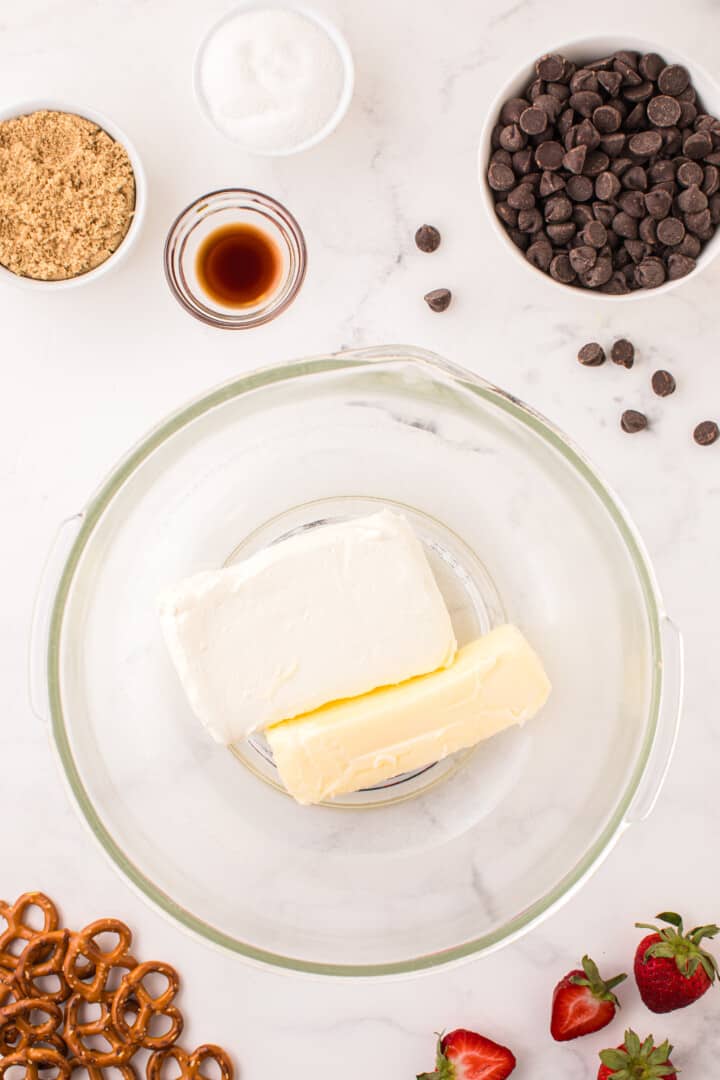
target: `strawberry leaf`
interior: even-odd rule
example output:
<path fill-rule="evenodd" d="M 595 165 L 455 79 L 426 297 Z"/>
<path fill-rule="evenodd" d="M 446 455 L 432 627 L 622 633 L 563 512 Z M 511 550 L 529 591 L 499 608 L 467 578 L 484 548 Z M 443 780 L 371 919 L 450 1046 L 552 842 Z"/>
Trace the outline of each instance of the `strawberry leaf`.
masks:
<path fill-rule="evenodd" d="M 682 932 L 683 922 L 682 918 L 678 914 L 671 912 L 662 912 L 655 917 L 660 920 L 668 923 L 676 927 Z"/>

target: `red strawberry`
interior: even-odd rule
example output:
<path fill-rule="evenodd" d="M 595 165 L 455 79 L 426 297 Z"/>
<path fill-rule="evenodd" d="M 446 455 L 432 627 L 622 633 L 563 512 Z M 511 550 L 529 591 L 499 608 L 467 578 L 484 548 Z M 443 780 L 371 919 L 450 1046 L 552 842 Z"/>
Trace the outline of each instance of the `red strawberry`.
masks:
<path fill-rule="evenodd" d="M 720 927 L 713 925 L 699 926 L 684 935 L 682 919 L 676 913 L 664 912 L 656 917 L 669 925 L 663 928 L 641 923 L 635 925 L 640 927 L 654 931 L 642 939 L 636 951 L 634 963 L 634 974 L 642 1000 L 650 1010 L 656 1013 L 664 1013 L 688 1006 L 704 994 L 710 987 L 718 972 L 717 962 L 712 955 L 699 946 L 703 938 L 714 938 L 720 931 Z"/>
<path fill-rule="evenodd" d="M 677 1075 L 669 1056 L 673 1049 L 667 1040 L 657 1047 L 654 1044 L 653 1036 L 648 1036 L 642 1045 L 634 1031 L 628 1030 L 625 1035 L 623 1044 L 616 1049 L 608 1049 L 600 1052 L 601 1065 L 598 1072 L 597 1080 L 608 1080 L 609 1076 L 617 1080 L 655 1080 L 661 1078 L 668 1080 L 677 1080 Z"/>
<path fill-rule="evenodd" d="M 504 1080 L 514 1071 L 517 1059 L 509 1049 L 483 1036 L 464 1029 L 458 1029 L 442 1037 L 438 1041 L 435 1072 L 418 1075 L 417 1080 Z"/>
<path fill-rule="evenodd" d="M 612 1021 L 620 1004 L 612 990 L 628 976 L 621 974 L 606 982 L 600 976 L 597 966 L 588 956 L 583 956 L 582 970 L 576 969 L 568 973 L 555 987 L 552 1003 L 551 1028 L 552 1037 L 558 1041 L 567 1041 L 600 1030 Z"/>

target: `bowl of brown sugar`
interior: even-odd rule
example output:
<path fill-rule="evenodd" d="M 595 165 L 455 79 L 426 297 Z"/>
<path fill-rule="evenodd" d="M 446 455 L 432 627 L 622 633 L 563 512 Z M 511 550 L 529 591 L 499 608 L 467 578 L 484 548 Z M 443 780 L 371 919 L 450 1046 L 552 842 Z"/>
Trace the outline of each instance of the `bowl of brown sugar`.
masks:
<path fill-rule="evenodd" d="M 88 283 L 117 265 L 125 257 L 139 232 L 145 212 L 146 186 L 141 162 L 132 144 L 118 127 L 95 111 L 39 99 L 0 110 L 0 280 L 25 287 L 55 289 Z"/>

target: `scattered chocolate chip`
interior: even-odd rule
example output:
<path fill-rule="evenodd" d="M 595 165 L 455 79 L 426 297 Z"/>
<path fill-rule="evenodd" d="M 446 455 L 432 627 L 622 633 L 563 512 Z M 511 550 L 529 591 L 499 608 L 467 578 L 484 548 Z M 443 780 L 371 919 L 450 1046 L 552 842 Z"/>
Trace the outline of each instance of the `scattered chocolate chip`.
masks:
<path fill-rule="evenodd" d="M 657 80 L 658 86 L 662 94 L 676 96 L 685 90 L 688 86 L 690 79 L 687 71 L 682 65 L 668 65 L 662 69 L 658 76 Z"/>
<path fill-rule="evenodd" d="M 677 124 L 680 119 L 682 112 L 681 104 L 674 98 L 667 95 L 660 95 L 651 99 L 647 106 L 647 116 L 651 123 L 658 127 L 669 127 Z"/>
<path fill-rule="evenodd" d="M 440 232 L 433 226 L 424 224 L 415 232 L 415 243 L 419 250 L 425 253 L 430 253 L 435 251 L 440 246 L 441 240 Z"/>
<path fill-rule="evenodd" d="M 591 342 L 582 346 L 577 354 L 577 358 L 580 363 L 585 366 L 599 366 L 604 363 L 606 359 L 606 354 L 598 342 Z"/>
<path fill-rule="evenodd" d="M 705 446 L 715 443 L 720 435 L 720 429 L 715 421 L 703 421 L 695 427 L 693 434 L 693 438 L 698 445 Z"/>
<path fill-rule="evenodd" d="M 449 307 L 452 297 L 451 291 L 446 288 L 440 288 L 431 291 L 424 295 L 424 299 L 430 309 L 434 312 L 443 312 Z"/>
<path fill-rule="evenodd" d="M 611 358 L 614 363 L 629 369 L 633 367 L 635 354 L 634 345 L 627 339 L 619 339 L 613 343 L 611 351 Z"/>
<path fill-rule="evenodd" d="M 629 433 L 636 433 L 648 428 L 648 421 L 646 416 L 641 412 L 631 409 L 624 411 L 621 417 L 621 427 L 624 432 Z"/>
<path fill-rule="evenodd" d="M 665 218 L 669 213 L 672 207 L 672 197 L 668 192 L 661 188 L 657 188 L 647 193 L 644 198 L 645 208 L 650 215 L 657 220 Z"/>
<path fill-rule="evenodd" d="M 672 374 L 666 370 L 661 369 L 654 372 L 651 379 L 652 388 L 655 394 L 659 396 L 664 397 L 671 395 L 676 390 L 676 382 Z"/>
<path fill-rule="evenodd" d="M 657 238 L 659 242 L 667 246 L 676 246 L 681 243 L 685 235 L 685 227 L 682 221 L 676 217 L 669 216 L 660 221 L 657 226 Z"/>

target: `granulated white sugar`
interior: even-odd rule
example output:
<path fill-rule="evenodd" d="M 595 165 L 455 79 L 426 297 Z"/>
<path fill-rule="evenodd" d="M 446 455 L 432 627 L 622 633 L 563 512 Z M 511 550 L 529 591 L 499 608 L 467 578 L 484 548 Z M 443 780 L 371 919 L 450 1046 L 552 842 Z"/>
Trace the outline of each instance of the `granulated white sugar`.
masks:
<path fill-rule="evenodd" d="M 202 53 L 199 76 L 201 91 L 214 122 L 221 131 L 253 152 L 270 153 L 293 149 L 311 138 L 323 128 L 335 112 L 343 91 L 345 73 L 341 56 L 335 43 L 322 26 L 301 12 L 282 8 L 246 10 L 220 24 L 208 41 Z"/>

